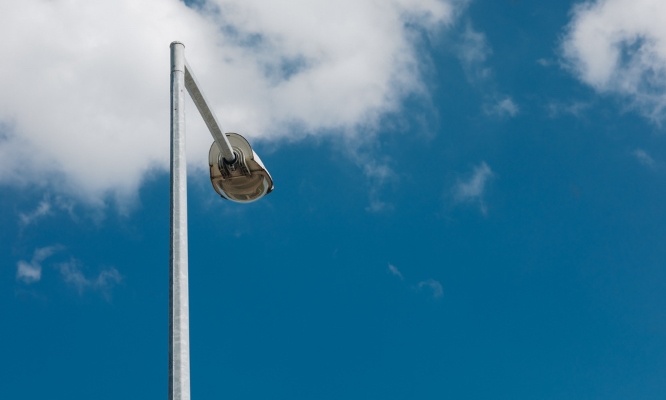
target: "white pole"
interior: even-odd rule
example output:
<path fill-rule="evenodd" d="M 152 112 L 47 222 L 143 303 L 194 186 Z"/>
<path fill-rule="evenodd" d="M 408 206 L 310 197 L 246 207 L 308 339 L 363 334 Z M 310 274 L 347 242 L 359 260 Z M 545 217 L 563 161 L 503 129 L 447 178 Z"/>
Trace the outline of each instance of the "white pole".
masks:
<path fill-rule="evenodd" d="M 178 41 L 170 44 L 171 54 L 171 163 L 170 171 L 171 181 L 170 187 L 171 199 L 171 242 L 170 265 L 169 354 L 169 400 L 190 400 L 190 364 L 189 341 L 188 266 L 187 217 L 187 183 L 185 141 L 185 85 L 184 80 L 185 70 L 184 45 Z"/>

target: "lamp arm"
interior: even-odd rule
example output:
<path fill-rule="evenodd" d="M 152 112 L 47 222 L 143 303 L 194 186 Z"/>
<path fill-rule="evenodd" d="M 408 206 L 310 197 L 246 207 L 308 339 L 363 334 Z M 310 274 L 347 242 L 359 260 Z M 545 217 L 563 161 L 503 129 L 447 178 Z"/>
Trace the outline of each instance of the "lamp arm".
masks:
<path fill-rule="evenodd" d="M 220 126 L 215 116 L 209 106 L 203 93 L 200 89 L 196 79 L 189 64 L 185 60 L 185 75 L 184 73 L 185 86 L 210 132 L 218 146 L 225 161 L 231 163 L 235 161 L 235 156 L 230 143 L 225 134 L 221 131 Z"/>

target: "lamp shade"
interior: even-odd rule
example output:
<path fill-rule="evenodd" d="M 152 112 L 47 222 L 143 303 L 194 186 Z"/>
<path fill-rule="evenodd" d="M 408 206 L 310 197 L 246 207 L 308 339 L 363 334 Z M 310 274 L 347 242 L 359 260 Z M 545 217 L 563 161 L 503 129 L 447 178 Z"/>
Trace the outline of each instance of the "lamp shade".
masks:
<path fill-rule="evenodd" d="M 236 133 L 225 133 L 236 157 L 233 162 L 229 162 L 223 158 L 216 142 L 212 144 L 209 154 L 210 180 L 216 192 L 226 199 L 237 202 L 246 203 L 255 201 L 272 191 L 274 187 L 272 178 L 259 157 L 252 149 L 248 141 L 242 136 Z"/>

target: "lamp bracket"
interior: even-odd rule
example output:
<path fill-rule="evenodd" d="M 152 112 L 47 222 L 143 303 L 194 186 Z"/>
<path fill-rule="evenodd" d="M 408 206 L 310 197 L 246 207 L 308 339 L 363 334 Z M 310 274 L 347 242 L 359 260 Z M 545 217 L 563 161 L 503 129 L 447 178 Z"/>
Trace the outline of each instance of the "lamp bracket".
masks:
<path fill-rule="evenodd" d="M 235 157 L 234 161 L 230 163 L 226 161 L 221 153 L 218 158 L 218 164 L 220 171 L 222 180 L 230 179 L 235 177 L 244 176 L 250 177 L 252 174 L 250 170 L 247 165 L 245 158 L 245 153 L 237 147 L 232 146 L 233 152 Z"/>

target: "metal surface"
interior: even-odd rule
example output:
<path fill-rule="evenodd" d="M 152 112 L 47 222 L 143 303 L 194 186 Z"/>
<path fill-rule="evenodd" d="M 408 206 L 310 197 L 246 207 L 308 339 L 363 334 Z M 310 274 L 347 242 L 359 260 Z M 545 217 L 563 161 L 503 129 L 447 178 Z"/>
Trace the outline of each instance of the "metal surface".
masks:
<path fill-rule="evenodd" d="M 214 114 L 209 107 L 205 97 L 199 86 L 190 66 L 189 66 L 185 60 L 185 85 L 194 103 L 201 115 L 210 132 L 218 146 L 223 158 L 229 162 L 234 162 L 234 155 L 230 144 L 226 137 L 222 132 L 219 124 Z"/>
<path fill-rule="evenodd" d="M 185 89 L 189 93 L 215 140 L 209 156 L 215 158 L 211 164 L 211 180 L 216 191 L 226 198 L 240 202 L 254 201 L 273 190 L 273 181 L 260 159 L 242 136 L 233 133 L 223 134 L 215 117 L 210 109 L 184 56 L 184 45 L 179 42 L 173 42 L 170 47 L 171 51 L 171 163 L 170 171 L 171 215 L 170 279 L 169 308 L 169 400 L 190 400 L 190 353 L 188 279 L 187 187 L 187 180 L 185 142 Z"/>
<path fill-rule="evenodd" d="M 170 169 L 171 217 L 170 284 L 169 331 L 169 400 L 190 400 L 189 316 L 188 283 L 187 182 L 185 140 L 185 113 L 184 109 L 185 73 L 184 44 L 174 41 L 170 46 L 171 52 L 171 165 Z"/>
<path fill-rule="evenodd" d="M 209 152 L 210 180 L 216 192 L 226 199 L 244 203 L 256 201 L 273 190 L 273 180 L 258 156 L 252 149 L 248 141 L 240 135 L 235 133 L 225 133 L 237 157 L 236 162 L 230 163 L 224 161 L 217 145 L 213 143 Z"/>

